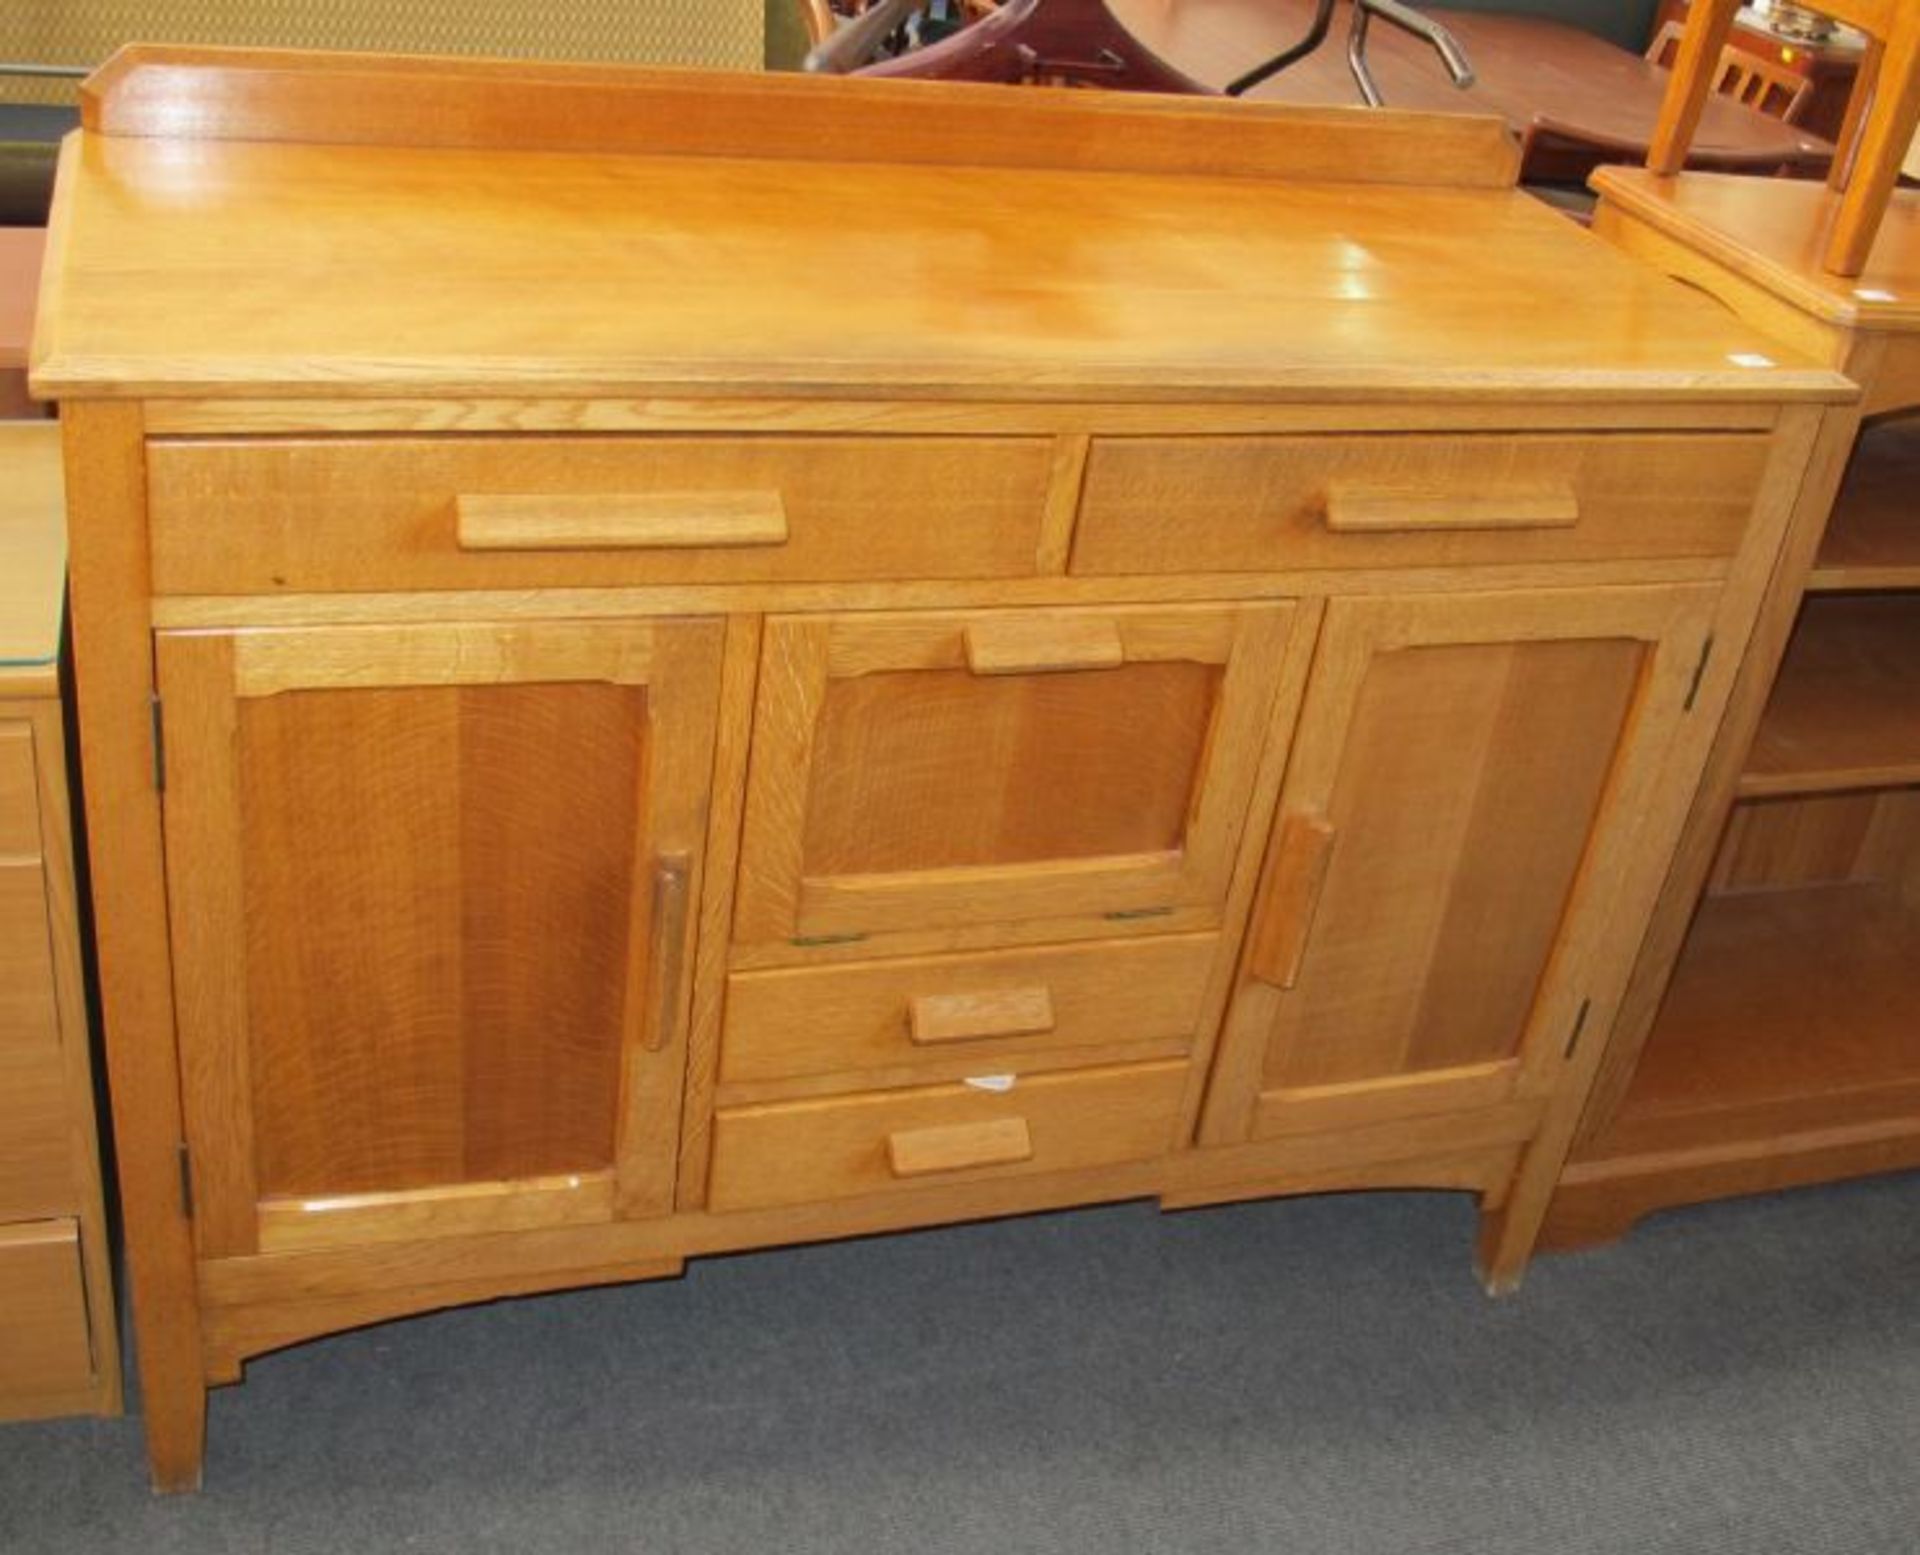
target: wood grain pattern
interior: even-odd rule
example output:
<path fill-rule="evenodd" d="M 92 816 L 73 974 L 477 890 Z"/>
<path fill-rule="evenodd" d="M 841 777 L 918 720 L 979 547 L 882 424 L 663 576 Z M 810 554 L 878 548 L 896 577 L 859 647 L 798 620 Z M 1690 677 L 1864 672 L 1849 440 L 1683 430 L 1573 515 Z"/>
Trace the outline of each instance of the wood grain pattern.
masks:
<path fill-rule="evenodd" d="M 1054 1171 L 1154 1157 L 1170 1150 L 1186 1066 L 1178 1061 L 1023 1077 L 1008 1091 L 984 1090 L 961 1084 L 723 1110 L 717 1116 L 709 1202 L 717 1210 L 734 1210 L 898 1191 L 907 1185 L 893 1170 L 889 1139 L 921 1130 L 966 1130 L 934 1140 L 909 1160 L 957 1181 L 982 1174 Z M 1030 1138 L 1030 1154 L 967 1166 L 954 1159 L 957 1151 L 974 1147 L 976 1129 L 1018 1120 Z"/>
<path fill-rule="evenodd" d="M 1814 568 L 1806 584 L 1810 592 L 1899 588 L 1920 589 L 1920 515 L 1911 496 L 1920 477 L 1920 418 L 1902 417 L 1863 429 L 1822 539 Z"/>
<path fill-rule="evenodd" d="M 459 496 L 455 498 L 457 543 L 462 550 L 536 550 L 657 549 L 784 545 L 790 534 L 782 496 L 778 491 L 665 492 L 632 495 Z"/>
<path fill-rule="evenodd" d="M 890 158 L 911 164 L 994 163 L 1101 171 L 1207 172 L 1239 177 L 1356 177 L 1352 149 L 1364 138 L 1369 153 L 1360 177 L 1400 183 L 1447 182 L 1498 189 L 1512 182 L 1516 161 L 1497 121 L 1386 113 L 1365 121 L 1340 111 L 1285 114 L 1202 98 L 1074 97 L 964 84 L 746 75 L 608 66 L 390 57 L 362 54 L 140 46 L 121 50 L 83 89 L 83 123 L 103 135 L 177 137 L 190 125 L 190 139 L 434 145 L 465 148 L 653 152 L 729 157 L 775 155 L 810 162 L 884 139 Z M 970 132 L 959 144 L 938 129 L 954 113 L 966 115 Z"/>
<path fill-rule="evenodd" d="M 987 1167 L 1030 1162 L 1034 1149 L 1030 1131 L 1025 1118 L 1013 1117 L 987 1121 L 893 1131 L 886 1138 L 887 1162 L 893 1176 L 903 1179 L 957 1173 Z"/>
<path fill-rule="evenodd" d="M 779 618 L 769 625 L 744 845 L 738 937 L 744 944 L 1218 904 L 1225 891 L 1293 611 L 1284 605 L 1115 611 L 1124 664 L 1118 668 L 977 677 L 966 668 L 968 634 L 1000 615 Z M 1060 629 L 1085 617 L 1059 611 Z"/>
<path fill-rule="evenodd" d="M 1073 569 L 1077 575 L 1358 566 L 1464 565 L 1498 556 L 1514 561 L 1726 553 L 1738 542 L 1768 450 L 1763 439 L 1731 437 L 1507 437 L 1097 438 L 1091 451 Z M 1420 513 L 1410 521 L 1402 495 L 1386 510 L 1393 523 L 1380 522 L 1377 501 L 1365 523 L 1353 520 L 1353 503 L 1382 491 L 1417 494 Z M 1527 527 L 1491 523 L 1488 513 L 1532 516 Z"/>
<path fill-rule="evenodd" d="M 154 568 L 161 591 L 188 593 L 417 589 L 895 577 L 998 577 L 1032 572 L 1048 481 L 1050 446 L 1041 438 L 796 438 L 600 437 L 535 439 L 189 441 L 156 443 L 152 450 Z M 699 542 L 687 536 L 665 549 L 632 549 L 633 505 L 735 498 L 743 488 L 776 494 L 788 534 L 781 545 Z M 484 512 L 495 535 L 564 534 L 564 549 L 470 548 L 460 536 Z M 608 531 L 604 504 L 623 504 L 619 532 Z M 596 530 L 582 529 L 581 506 L 598 513 Z M 501 503 L 515 518 L 502 532 Z"/>
<path fill-rule="evenodd" d="M 0 465 L 8 474 L 0 489 L 0 554 L 8 559 L 0 574 L 0 698 L 57 695 L 57 669 L 64 618 L 63 578 L 67 559 L 60 429 L 48 422 L 0 422 Z"/>
<path fill-rule="evenodd" d="M 70 1218 L 0 1227 L 0 1309 L 7 1317 L 0 1325 L 0 1376 L 7 1382 L 0 1394 L 0 1420 L 38 1409 L 51 1400 L 86 1392 L 94 1376 L 77 1226 Z"/>
<path fill-rule="evenodd" d="M 837 147 L 886 145 L 889 162 L 708 156 L 540 150 L 200 141 L 188 166 L 169 142 L 84 132 L 70 160 L 60 288 L 42 316 L 32 380 L 43 395 L 496 397 L 508 393 L 644 398 L 651 393 L 866 395 L 1234 401 L 1387 395 L 1517 402 L 1577 398 L 1710 402 L 1842 397 L 1848 388 L 1602 246 L 1515 189 L 1433 186 L 1438 150 L 1458 127 L 1417 119 L 1419 177 L 1386 185 L 1354 178 L 1392 165 L 1393 121 L 1347 112 L 1274 110 L 1274 134 L 1325 152 L 1324 124 L 1365 136 L 1370 150 L 1286 183 L 1207 171 L 1209 158 L 1153 136 L 1152 169 L 1087 176 L 1050 166 L 1044 139 L 1024 141 L 996 168 L 978 135 L 900 178 L 912 144 L 952 139 L 927 83 L 901 83 L 888 130 Z M 1082 163 L 1148 113 L 1184 123 L 1191 104 L 1038 101 L 1029 92 L 1010 111 L 1071 126 Z M 768 88 L 704 75 L 687 84 L 704 99 L 688 122 L 749 118 L 743 94 Z M 1211 104 L 1249 173 L 1266 110 Z M 332 98 L 341 86 L 325 72 L 273 71 L 275 91 Z M 1774 370 L 1742 370 L 1730 357 L 1772 352 Z M 1167 297 L 1181 298 L 1181 329 L 1165 328 Z M 847 307 L 846 275 L 861 275 L 859 307 Z M 797 127 L 783 122 L 770 138 L 794 145 Z M 785 82 L 770 90 L 812 92 L 821 82 Z M 449 269 L 449 252 L 486 258 Z M 569 95 L 569 123 L 591 120 Z M 379 137 L 364 101 L 352 113 Z"/>
<path fill-rule="evenodd" d="M 77 695 L 89 710 L 80 724 L 91 867 L 115 887 L 94 897 L 94 930 L 110 1082 L 115 1096 L 143 1098 L 115 1118 L 115 1147 L 122 1207 L 130 1231 L 127 1247 L 150 1465 L 156 1489 L 185 1490 L 199 1485 L 204 1445 L 205 1397 L 193 1235 L 180 1195 L 181 1121 L 159 797 L 153 786 L 151 737 L 152 649 L 145 604 L 150 592 L 146 536 L 143 428 L 138 406 L 73 404 L 62 410 L 70 543 L 71 613 Z"/>
<path fill-rule="evenodd" d="M 908 956 L 847 966 L 811 967 L 737 974 L 730 979 L 721 1078 L 732 1084 L 830 1074 L 852 1084 L 862 1073 L 958 1062 L 1022 1070 L 1039 1054 L 1066 1054 L 1115 1043 L 1191 1042 L 1198 1027 L 1200 995 L 1218 943 L 1214 935 L 1175 934 L 1143 939 L 941 956 Z M 987 1016 L 1015 1016 L 1024 1030 L 984 1030 Z M 939 1036 L 939 1052 L 926 1049 L 927 1038 L 959 1026 L 968 1036 Z M 1048 1024 L 1039 1025 L 1036 994 L 1043 994 Z"/>

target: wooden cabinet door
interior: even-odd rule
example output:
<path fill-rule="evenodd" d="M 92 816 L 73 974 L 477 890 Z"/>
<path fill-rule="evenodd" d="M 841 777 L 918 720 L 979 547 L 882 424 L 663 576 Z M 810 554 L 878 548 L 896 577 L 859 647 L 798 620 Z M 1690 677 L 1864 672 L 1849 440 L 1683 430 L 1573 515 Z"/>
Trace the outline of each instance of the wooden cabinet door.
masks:
<path fill-rule="evenodd" d="M 1012 926 L 1036 919 L 1167 917 L 1183 928 L 1218 920 L 1296 608 L 1289 604 L 1266 604 L 783 617 L 769 621 L 762 659 L 735 925 L 738 943 L 772 949 L 907 931 Z"/>
<path fill-rule="evenodd" d="M 671 1207 L 691 943 L 716 715 L 722 623 L 696 621 L 412 625 L 160 633 L 155 650 L 164 717 L 164 812 L 178 1031 L 196 1230 L 205 1256 L 661 1214 Z"/>
<path fill-rule="evenodd" d="M 1707 638 L 1717 587 L 1683 586 L 1332 602 L 1329 606 L 1201 1127 L 1204 1142 L 1222 1143 L 1487 1106 L 1551 1088 L 1578 1021 L 1611 891 L 1688 703 Z"/>

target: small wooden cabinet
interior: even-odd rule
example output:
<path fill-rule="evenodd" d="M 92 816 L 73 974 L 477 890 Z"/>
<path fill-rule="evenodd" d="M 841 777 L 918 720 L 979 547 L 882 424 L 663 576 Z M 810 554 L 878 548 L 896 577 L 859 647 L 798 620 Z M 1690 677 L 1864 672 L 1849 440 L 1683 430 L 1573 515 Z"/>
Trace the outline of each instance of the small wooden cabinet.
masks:
<path fill-rule="evenodd" d="M 61 664 L 63 659 L 65 554 L 59 429 L 46 422 L 0 423 L 0 1419 L 119 1411 L 121 1390 L 115 1298 L 102 1190 L 90 1024 L 83 976 Z"/>
<path fill-rule="evenodd" d="M 1172 1207 L 1315 1189 L 1421 1186 L 1479 1195 L 1484 1279 L 1505 1290 L 1523 1269 L 1826 416 L 1855 393 L 1520 195 L 1498 123 L 864 81 L 683 78 L 359 60 L 327 65 L 159 50 L 127 54 L 96 81 L 69 163 L 38 385 L 60 398 L 74 476 L 75 612 L 109 1038 L 155 1480 L 198 1482 L 208 1384 L 237 1380 L 249 1356 L 346 1326 L 505 1294 L 671 1274 L 700 1254 L 1149 1195 Z M 524 204 L 520 144 L 539 146 L 539 221 Z M 827 161 L 804 147 L 882 147 L 892 163 Z M 145 254 L 136 294 L 110 255 Z"/>

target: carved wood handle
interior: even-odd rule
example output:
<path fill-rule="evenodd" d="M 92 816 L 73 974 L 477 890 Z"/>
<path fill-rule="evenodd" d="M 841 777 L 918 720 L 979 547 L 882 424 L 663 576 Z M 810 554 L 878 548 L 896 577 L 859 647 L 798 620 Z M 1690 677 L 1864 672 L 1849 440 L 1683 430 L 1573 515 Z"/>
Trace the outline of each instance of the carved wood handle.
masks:
<path fill-rule="evenodd" d="M 965 633 L 968 668 L 978 675 L 1031 673 L 1118 667 L 1126 658 L 1117 625 L 1111 618 L 1036 614 L 999 617 L 969 623 Z"/>
<path fill-rule="evenodd" d="M 1332 854 L 1335 830 L 1323 817 L 1295 813 L 1283 819 L 1269 885 L 1248 955 L 1248 971 L 1254 978 L 1282 989 L 1293 989 L 1301 969 Z"/>
<path fill-rule="evenodd" d="M 677 1028 L 684 960 L 684 946 L 690 890 L 691 858 L 685 851 L 660 855 L 655 867 L 652 902 L 652 967 L 657 994 L 653 1019 L 643 1043 L 647 1052 L 662 1051 Z"/>
<path fill-rule="evenodd" d="M 1026 1119 L 1016 1117 L 895 1132 L 886 1138 L 889 1167 L 896 1177 L 907 1178 L 1031 1160 L 1034 1151 Z"/>
<path fill-rule="evenodd" d="M 463 550 L 558 550 L 765 546 L 785 544 L 789 535 L 783 500 L 778 491 L 695 491 L 636 494 L 458 495 L 455 500 L 457 542 Z"/>
<path fill-rule="evenodd" d="M 1437 532 L 1459 530 L 1549 529 L 1571 527 L 1580 520 L 1578 497 L 1569 483 L 1554 482 L 1515 486 L 1489 493 L 1338 481 L 1329 484 L 1325 499 L 1326 528 L 1337 533 Z"/>
<path fill-rule="evenodd" d="M 1039 987 L 924 996 L 914 998 L 909 1005 L 909 1035 L 915 1044 L 932 1044 L 1044 1033 L 1054 1030 L 1055 1020 L 1049 988 Z"/>

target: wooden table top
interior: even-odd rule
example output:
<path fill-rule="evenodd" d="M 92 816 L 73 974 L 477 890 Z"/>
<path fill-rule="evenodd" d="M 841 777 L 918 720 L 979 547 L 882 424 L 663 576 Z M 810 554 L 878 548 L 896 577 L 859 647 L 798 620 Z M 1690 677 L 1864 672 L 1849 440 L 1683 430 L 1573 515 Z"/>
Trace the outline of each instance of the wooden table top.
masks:
<path fill-rule="evenodd" d="M 58 694 L 57 666 L 63 626 L 66 553 L 60 430 L 56 422 L 37 420 L 0 423 L 0 697 L 44 697 Z"/>
<path fill-rule="evenodd" d="M 1370 396 L 1758 400 L 1851 398 L 1845 381 L 1794 358 L 1708 300 L 1632 260 L 1516 190 L 1016 167 L 396 146 L 147 139 L 88 131 L 70 145 L 55 216 L 50 305 L 36 346 L 34 384 L 46 396 L 434 396 L 668 393 L 1001 398 L 1289 399 Z M 1427 121 L 1210 103 L 1012 88 L 702 75 L 697 83 L 722 135 L 777 101 L 783 132 L 811 144 L 810 114 L 882 106 L 891 135 L 859 148 L 952 147 L 955 104 L 967 105 L 982 145 L 1031 146 L 1046 124 L 1068 125 L 1071 145 L 1119 145 L 1221 120 L 1220 144 L 1238 152 L 1264 125 L 1286 156 L 1308 156 L 1315 137 L 1421 135 Z M 316 115 L 344 114 L 337 88 L 311 96 Z M 418 89 L 394 99 L 415 114 Z"/>
<path fill-rule="evenodd" d="M 1766 180 L 1689 172 L 1677 178 L 1658 178 L 1644 168 L 1606 168 L 1596 174 L 1595 185 L 1608 200 L 1666 234 L 1721 261 L 1790 304 L 1823 321 L 1848 327 L 1904 332 L 1920 330 L 1920 192 L 1897 189 L 1863 275 L 1843 278 L 1826 271 L 1823 260 L 1840 197 L 1823 184 L 1794 180 Z"/>
<path fill-rule="evenodd" d="M 1521 134 L 1534 124 L 1638 161 L 1646 154 L 1670 72 L 1581 29 L 1550 19 L 1422 6 L 1455 33 L 1477 74 L 1476 86 L 1456 91 L 1427 45 L 1377 21 L 1370 30 L 1369 56 L 1387 105 L 1420 111 L 1497 113 Z M 1180 70 L 1209 85 L 1223 86 L 1302 36 L 1314 11 L 1313 0 L 1107 0 L 1114 15 L 1138 40 Z M 1769 166 L 1790 163 L 1824 166 L 1832 153 L 1831 143 L 1726 99 L 1714 98 L 1708 105 L 1693 147 L 1696 157 Z M 1359 98 L 1344 56 L 1348 15 L 1342 8 L 1329 41 L 1314 55 L 1249 94 L 1264 100 L 1304 103 L 1354 103 Z"/>

